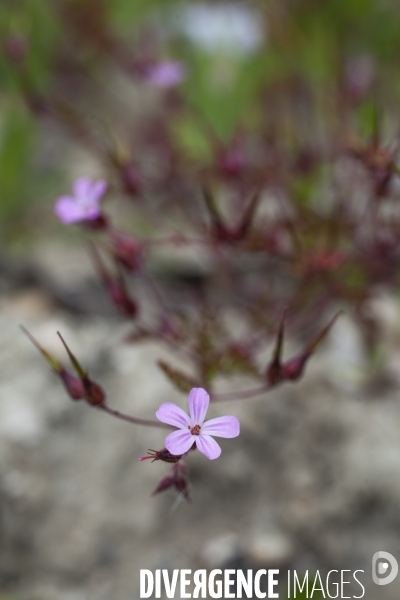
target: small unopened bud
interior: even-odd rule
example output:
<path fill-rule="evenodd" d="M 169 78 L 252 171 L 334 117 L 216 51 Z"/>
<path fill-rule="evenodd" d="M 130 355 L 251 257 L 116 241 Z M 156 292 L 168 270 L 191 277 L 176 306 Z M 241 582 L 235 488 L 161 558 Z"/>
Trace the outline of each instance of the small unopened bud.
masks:
<path fill-rule="evenodd" d="M 267 382 L 271 385 L 276 385 L 286 380 L 295 381 L 302 376 L 306 363 L 320 343 L 325 337 L 342 311 L 339 311 L 331 320 L 328 324 L 304 350 L 287 362 L 282 364 L 281 360 L 283 345 L 285 314 L 283 314 L 278 332 L 276 345 L 273 358 L 266 371 L 266 376 Z"/>
<path fill-rule="evenodd" d="M 141 188 L 141 184 L 139 176 L 137 171 L 132 164 L 127 164 L 122 167 L 122 174 L 125 190 L 130 196 L 135 197 L 139 195 Z"/>
<path fill-rule="evenodd" d="M 62 381 L 69 396 L 74 400 L 79 400 L 85 397 L 84 385 L 81 379 L 69 373 L 48 351 L 44 349 L 30 333 L 27 329 L 22 326 L 20 328 L 39 351 Z"/>
<path fill-rule="evenodd" d="M 243 153 L 238 149 L 233 149 L 222 155 L 219 159 L 218 169 L 222 176 L 228 178 L 238 178 L 242 174 L 243 168 L 245 163 Z"/>
<path fill-rule="evenodd" d="M 283 371 L 282 366 L 279 360 L 274 359 L 267 368 L 266 375 L 267 382 L 272 385 L 276 385 L 285 379 L 285 376 Z"/>
<path fill-rule="evenodd" d="M 97 406 L 103 404 L 106 397 L 104 390 L 99 384 L 91 380 L 69 348 L 61 334 L 58 331 L 57 333 L 63 344 L 67 352 L 71 362 L 75 369 L 83 386 L 83 397 L 90 405 Z"/>
<path fill-rule="evenodd" d="M 339 311 L 331 320 L 328 324 L 304 350 L 284 364 L 282 367 L 284 379 L 295 381 L 301 377 L 307 362 L 317 347 L 326 336 L 341 313 L 343 311 Z"/>
<path fill-rule="evenodd" d="M 105 215 L 104 214 L 100 214 L 96 219 L 92 219 L 84 221 L 83 224 L 86 228 L 91 230 L 98 231 L 106 230 L 108 226 L 108 221 Z"/>
<path fill-rule="evenodd" d="M 158 451 L 151 449 L 148 450 L 148 454 L 139 458 L 140 461 L 151 459 L 152 462 L 160 460 L 164 462 L 171 463 L 176 463 L 183 457 L 180 455 L 173 455 L 165 448 Z"/>
<path fill-rule="evenodd" d="M 154 491 L 153 494 L 154 495 L 163 491 L 175 485 L 175 478 L 172 476 L 167 476 L 163 478 Z"/>
<path fill-rule="evenodd" d="M 301 354 L 298 356 L 293 358 L 283 365 L 282 369 L 283 379 L 287 379 L 293 381 L 295 381 L 300 378 L 303 373 L 307 360 L 310 358 L 311 354 Z"/>
<path fill-rule="evenodd" d="M 187 501 L 190 501 L 189 490 L 188 474 L 183 464 L 177 463 L 173 466 L 171 475 L 163 478 L 153 493 L 154 495 L 163 491 L 170 488 L 175 488 L 177 492 L 183 495 Z"/>
<path fill-rule="evenodd" d="M 83 399 L 85 394 L 84 391 L 84 386 L 81 380 L 67 372 L 63 367 L 59 373 L 60 378 L 63 382 L 66 389 L 70 397 L 74 400 L 79 400 Z"/>
<path fill-rule="evenodd" d="M 141 267 L 143 260 L 143 249 L 142 245 L 130 236 L 114 231 L 110 231 L 110 237 L 112 244 L 112 251 L 115 259 L 129 271 L 136 271 Z"/>
<path fill-rule="evenodd" d="M 136 302 L 132 299 L 128 297 L 126 290 L 116 282 L 114 281 L 109 283 L 108 289 L 109 295 L 111 300 L 115 306 L 117 308 L 124 314 L 129 317 L 135 317 L 138 311 L 138 306 Z"/>
<path fill-rule="evenodd" d="M 84 396 L 86 401 L 90 404 L 94 406 L 98 406 L 104 403 L 106 396 L 104 391 L 102 387 L 97 383 L 91 380 L 86 376 L 83 381 L 84 391 Z"/>
<path fill-rule="evenodd" d="M 96 267 L 99 273 L 111 301 L 121 312 L 129 317 L 135 317 L 138 311 L 138 305 L 134 300 L 129 297 L 121 271 L 118 275 L 118 278 L 113 277 L 106 268 L 96 248 L 92 245 L 92 253 Z"/>

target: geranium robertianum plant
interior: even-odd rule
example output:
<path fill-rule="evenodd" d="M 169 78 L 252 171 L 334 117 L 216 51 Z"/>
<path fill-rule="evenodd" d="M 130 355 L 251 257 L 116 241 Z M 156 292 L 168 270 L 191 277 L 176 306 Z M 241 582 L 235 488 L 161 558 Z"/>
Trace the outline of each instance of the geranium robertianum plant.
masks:
<path fill-rule="evenodd" d="M 129 343 L 150 339 L 191 360 L 191 373 L 164 360 L 158 364 L 174 386 L 187 395 L 193 388 L 206 390 L 212 402 L 263 395 L 276 386 L 297 380 L 303 375 L 307 362 L 343 307 L 356 318 L 371 348 L 376 340 L 376 328 L 367 307 L 380 288 L 399 289 L 400 225 L 398 214 L 397 115 L 389 111 L 391 104 L 398 105 L 397 91 L 390 83 L 391 68 L 379 69 L 382 59 L 373 32 L 385 30 L 392 45 L 391 55 L 398 55 L 398 35 L 389 37 L 395 11 L 384 22 L 379 11 L 366 12 L 351 2 L 331 0 L 315 10 L 315 3 L 259 2 L 250 7 L 260 27 L 242 29 L 233 47 L 214 50 L 227 42 L 226 31 L 213 50 L 176 38 L 170 45 L 167 57 L 157 37 L 137 34 L 132 43 L 115 30 L 105 2 L 93 12 L 93 0 L 71 3 L 66 0 L 59 3 L 59 15 L 68 34 L 54 49 L 45 82 L 35 79 L 28 53 L 41 50 L 21 36 L 7 39 L 7 60 L 26 106 L 37 119 L 56 124 L 96 158 L 102 179 L 92 182 L 83 171 L 73 187 L 73 195 L 59 196 L 54 209 L 63 225 L 82 228 L 83 235 L 90 234 L 92 260 L 112 304 L 132 325 Z M 137 425 L 169 427 L 167 423 L 123 414 L 111 407 L 100 384 L 93 381 L 69 351 L 76 375 L 69 372 L 38 346 L 62 381 L 70 397 Z M 195 438 L 190 448 L 170 446 L 149 452 L 148 458 L 171 463 L 172 474 L 158 486 L 157 492 L 172 486 L 188 497 L 185 456 L 201 444 L 203 423 L 185 423 Z M 172 250 L 171 256 L 188 254 L 197 258 L 197 271 L 176 272 L 186 285 L 179 303 L 161 287 L 151 265 L 153 258 Z M 127 83 L 151 92 L 156 100 L 134 124 L 132 105 L 108 85 L 110 68 Z M 294 334 L 310 341 L 300 353 L 285 360 L 282 355 L 286 320 Z M 253 378 L 254 384 L 223 393 L 218 381 L 239 375 Z M 153 315 L 149 322 L 129 282 L 152 295 Z M 133 214 L 129 224 L 108 203 L 114 196 L 124 200 L 124 215 Z M 97 120 L 89 109 L 102 93 L 108 107 Z M 275 339 L 275 347 L 269 364 L 260 364 L 261 350 Z M 227 323 L 226 315 L 233 314 L 241 330 Z M 145 232 L 135 225 L 138 219 L 146 223 Z M 329 22 L 329 35 L 319 36 Z"/>

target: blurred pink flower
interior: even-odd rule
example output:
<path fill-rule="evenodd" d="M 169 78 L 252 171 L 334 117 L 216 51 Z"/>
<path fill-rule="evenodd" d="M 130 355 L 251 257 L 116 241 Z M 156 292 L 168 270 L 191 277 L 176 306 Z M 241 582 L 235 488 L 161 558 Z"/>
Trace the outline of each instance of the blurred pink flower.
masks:
<path fill-rule="evenodd" d="M 200 452 L 206 455 L 211 460 L 219 457 L 221 453 L 221 448 L 212 436 L 227 438 L 237 437 L 240 432 L 240 424 L 237 418 L 233 416 L 218 417 L 204 422 L 210 399 L 209 395 L 203 388 L 193 388 L 190 393 L 188 401 L 190 416 L 174 403 L 167 402 L 162 404 L 156 413 L 157 418 L 162 422 L 174 426 L 179 429 L 171 433 L 165 438 L 165 448 L 173 455 L 183 455 L 195 444 Z"/>
<path fill-rule="evenodd" d="M 73 186 L 73 196 L 62 196 L 57 199 L 54 209 L 54 212 L 63 224 L 68 224 L 90 220 L 94 220 L 101 216 L 101 212 L 99 204 L 101 199 L 105 192 L 107 187 L 107 183 L 101 180 L 93 183 L 88 177 L 83 177 L 76 180 Z"/>
<path fill-rule="evenodd" d="M 145 77 L 146 81 L 157 87 L 164 88 L 171 87 L 180 84 L 186 77 L 185 67 L 184 67 L 183 63 L 175 61 L 165 61 L 163 62 L 159 62 L 148 66 L 146 70 Z"/>

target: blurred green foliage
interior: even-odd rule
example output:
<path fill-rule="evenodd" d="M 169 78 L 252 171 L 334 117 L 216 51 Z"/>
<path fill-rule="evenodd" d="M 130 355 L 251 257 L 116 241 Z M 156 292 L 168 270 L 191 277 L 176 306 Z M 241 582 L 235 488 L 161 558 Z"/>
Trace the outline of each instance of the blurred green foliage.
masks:
<path fill-rule="evenodd" d="M 25 202 L 29 202 L 29 180 L 32 175 L 31 170 L 31 159 L 35 150 L 34 141 L 34 132 L 35 126 L 33 120 L 21 104 L 10 97 L 3 106 L 0 116 L 0 162 L 1 166 L 0 174 L 1 210 L 2 219 L 8 220 L 14 218 Z"/>
<path fill-rule="evenodd" d="M 217 56 L 192 48 L 185 56 L 190 65 L 190 77 L 185 90 L 190 102 L 203 116 L 215 133 L 224 141 L 229 141 L 238 127 L 243 125 L 252 129 L 257 125 L 257 119 L 259 115 L 259 107 L 257 101 L 257 93 L 260 89 L 260 84 L 265 81 L 266 72 L 263 53 L 258 53 L 254 55 L 233 57 L 226 54 L 221 54 Z"/>
<path fill-rule="evenodd" d="M 18 222 L 36 201 L 35 192 L 41 193 L 44 189 L 43 182 L 35 167 L 35 158 L 40 150 L 37 123 L 22 99 L 21 94 L 27 86 L 37 93 L 45 92 L 51 82 L 56 43 L 60 30 L 60 25 L 49 3 L 36 0 L 12 1 L 6 0 L 0 4 L 0 39 L 2 43 L 0 54 L 0 224 L 0 230 L 3 240 L 13 237 L 14 227 L 18 228 Z M 21 68 L 22 59 L 24 64 L 23 72 Z"/>
<path fill-rule="evenodd" d="M 113 0 L 107 3 L 109 11 L 110 18 L 117 28 L 121 31 L 128 31 L 128 35 L 132 33 L 132 28 L 136 28 L 142 24 L 145 19 L 156 11 L 161 11 L 165 12 L 177 6 L 182 3 L 176 0 L 117 0 Z"/>
<path fill-rule="evenodd" d="M 44 90 L 50 82 L 56 53 L 56 46 L 62 34 L 62 25 L 52 7 L 52 3 L 45 0 L 24 0 L 20 1 L 4 0 L 0 5 L 0 38 L 3 42 L 3 50 L 0 54 L 0 75 L 1 85 L 4 92 L 20 91 L 27 82 L 37 91 Z M 17 59 L 17 61 L 10 60 L 9 55 L 12 51 L 24 53 L 24 75 L 22 78 Z M 14 50 L 11 46 L 7 53 L 10 42 L 23 47 Z"/>

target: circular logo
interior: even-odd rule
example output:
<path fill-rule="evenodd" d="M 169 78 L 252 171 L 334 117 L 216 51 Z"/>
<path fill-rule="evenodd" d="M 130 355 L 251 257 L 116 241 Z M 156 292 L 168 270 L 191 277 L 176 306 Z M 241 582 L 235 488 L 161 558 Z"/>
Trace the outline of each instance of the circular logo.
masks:
<path fill-rule="evenodd" d="M 384 551 L 380 551 L 375 553 L 372 559 L 372 577 L 374 582 L 378 585 L 386 585 L 392 582 L 396 577 L 398 573 L 398 562 L 392 554 Z"/>

